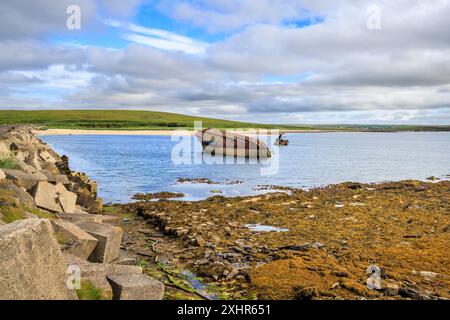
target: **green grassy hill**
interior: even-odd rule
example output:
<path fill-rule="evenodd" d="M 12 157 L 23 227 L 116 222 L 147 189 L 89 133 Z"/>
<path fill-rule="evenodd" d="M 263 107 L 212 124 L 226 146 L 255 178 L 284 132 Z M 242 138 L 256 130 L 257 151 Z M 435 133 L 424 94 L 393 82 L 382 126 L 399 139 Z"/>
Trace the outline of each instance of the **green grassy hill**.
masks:
<path fill-rule="evenodd" d="M 31 111 L 9 110 L 0 110 L 0 125 L 5 124 L 29 124 L 47 128 L 70 129 L 101 129 L 144 130 L 146 129 L 171 130 L 179 128 L 184 129 L 193 129 L 194 121 L 203 121 L 203 128 L 211 127 L 224 129 L 229 128 L 239 128 L 243 129 L 250 128 L 259 128 L 293 130 L 324 130 L 347 131 L 370 131 L 379 132 L 402 131 L 450 131 L 450 126 L 428 126 L 354 125 L 276 125 L 249 123 L 183 115 L 170 113 L 149 111 L 115 110 L 47 110 Z"/>
<path fill-rule="evenodd" d="M 148 111 L 114 110 L 62 110 L 22 111 L 11 111 L 0 111 L 0 124 L 29 124 L 53 128 L 76 129 L 160 129 L 193 128 L 195 121 L 203 121 L 203 127 L 232 128 L 271 128 L 280 126 L 264 125 L 223 120 L 182 115 L 178 114 Z"/>

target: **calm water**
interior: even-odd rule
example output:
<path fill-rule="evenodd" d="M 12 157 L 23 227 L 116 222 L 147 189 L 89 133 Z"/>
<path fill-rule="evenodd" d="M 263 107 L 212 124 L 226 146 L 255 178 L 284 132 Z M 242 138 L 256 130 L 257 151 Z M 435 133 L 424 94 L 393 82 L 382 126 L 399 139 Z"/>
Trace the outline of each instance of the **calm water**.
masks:
<path fill-rule="evenodd" d="M 72 170 L 86 172 L 91 177 L 99 182 L 100 195 L 107 202 L 128 202 L 133 194 L 162 191 L 183 192 L 189 200 L 201 199 L 214 195 L 211 191 L 220 190 L 224 196 L 248 195 L 260 192 L 253 189 L 259 185 L 278 185 L 304 188 L 348 181 L 369 182 L 376 182 L 406 179 L 424 179 L 432 175 L 443 178 L 450 174 L 450 133 L 327 133 L 295 134 L 287 135 L 291 145 L 280 149 L 272 146 L 274 157 L 270 159 L 270 163 L 260 164 L 174 164 L 171 157 L 173 147 L 179 143 L 168 136 L 46 136 L 42 138 L 58 152 L 69 156 Z M 176 182 L 178 178 L 209 178 L 215 181 L 242 180 L 243 184 L 231 185 L 181 184 Z M 193 150 L 199 143 L 192 139 L 191 151 L 187 150 L 187 158 L 201 160 L 201 152 Z M 262 174 L 264 169 L 273 168 L 271 176 Z"/>

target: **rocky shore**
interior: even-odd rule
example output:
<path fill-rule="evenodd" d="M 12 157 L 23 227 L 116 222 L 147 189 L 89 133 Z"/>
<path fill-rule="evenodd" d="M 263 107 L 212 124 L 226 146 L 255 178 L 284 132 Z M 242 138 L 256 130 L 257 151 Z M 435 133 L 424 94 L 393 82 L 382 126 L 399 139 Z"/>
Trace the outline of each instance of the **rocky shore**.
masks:
<path fill-rule="evenodd" d="M 163 238 L 151 238 L 155 245 L 146 253 L 153 258 L 164 256 L 167 262 L 175 268 L 190 270 L 226 293 L 226 297 L 239 299 L 450 299 L 450 181 L 431 183 L 416 181 L 397 182 L 376 184 L 345 183 L 307 191 L 297 190 L 272 193 L 257 197 L 227 198 L 216 196 L 200 202 L 166 201 L 144 201 L 123 206 L 124 212 L 141 217 L 170 237 L 173 248 L 175 243 L 179 246 L 169 254 L 161 252 L 165 246 Z M 135 249 L 140 250 L 145 246 L 141 242 L 134 241 Z"/>
<path fill-rule="evenodd" d="M 123 230 L 117 225 L 120 217 L 103 214 L 103 202 L 97 195 L 97 184 L 82 173 L 71 171 L 67 157 L 58 155 L 45 143 L 33 135 L 31 128 L 26 127 L 0 126 L 0 299 L 163 299 L 164 284 L 144 274 L 141 267 L 130 264 L 130 257 L 125 256 L 121 249 Z"/>

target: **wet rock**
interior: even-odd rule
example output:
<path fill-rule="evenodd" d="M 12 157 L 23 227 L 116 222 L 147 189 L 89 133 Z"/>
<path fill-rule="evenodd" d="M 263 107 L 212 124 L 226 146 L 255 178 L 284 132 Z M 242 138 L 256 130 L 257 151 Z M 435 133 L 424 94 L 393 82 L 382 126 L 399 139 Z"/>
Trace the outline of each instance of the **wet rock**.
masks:
<path fill-rule="evenodd" d="M 0 227 L 0 271 L 0 299 L 15 300 L 41 300 L 46 299 L 67 300 L 76 299 L 75 291 L 69 290 L 66 285 L 66 266 L 65 261 L 58 244 L 53 235 L 53 230 L 48 220 L 44 219 L 28 219 L 14 222 Z"/>
<path fill-rule="evenodd" d="M 95 262 L 99 262 L 108 263 L 118 258 L 119 257 L 122 238 L 123 234 L 123 229 L 109 225 L 92 222 L 85 221 L 76 223 L 78 227 L 90 234 L 98 240 L 98 243 L 95 249 L 89 258 L 90 261 Z"/>
<path fill-rule="evenodd" d="M 107 278 L 112 287 L 114 300 L 162 300 L 164 293 L 164 285 L 159 281 L 142 274 L 138 275 L 134 274 L 132 275 L 109 275 Z"/>

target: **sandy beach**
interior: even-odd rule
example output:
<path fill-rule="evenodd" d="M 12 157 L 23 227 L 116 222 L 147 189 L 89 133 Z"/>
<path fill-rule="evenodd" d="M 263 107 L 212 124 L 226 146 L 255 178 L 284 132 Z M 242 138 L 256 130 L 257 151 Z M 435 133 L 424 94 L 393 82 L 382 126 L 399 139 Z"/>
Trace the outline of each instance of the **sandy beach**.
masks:
<path fill-rule="evenodd" d="M 169 136 L 173 135 L 180 136 L 187 136 L 194 135 L 196 131 L 186 130 L 93 130 L 71 129 L 49 129 L 45 130 L 34 130 L 33 133 L 40 136 L 57 135 L 128 135 L 151 136 Z M 328 130 L 268 130 L 261 129 L 259 130 L 232 130 L 229 132 L 248 134 L 273 135 L 277 135 L 280 133 L 312 133 L 335 132 Z"/>

